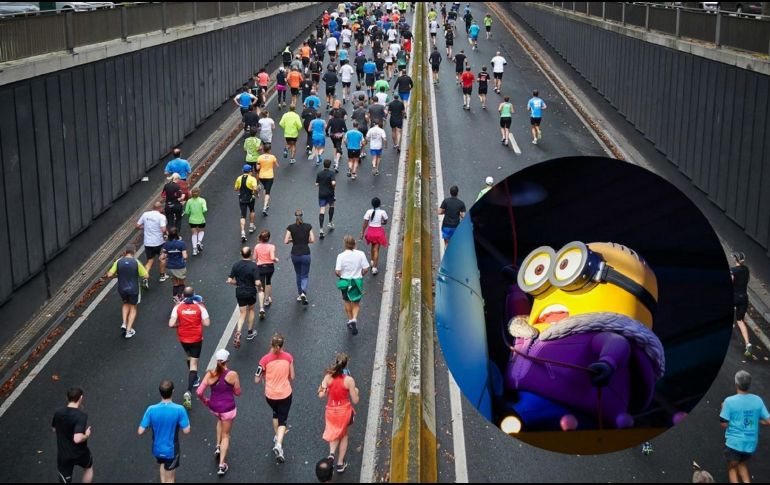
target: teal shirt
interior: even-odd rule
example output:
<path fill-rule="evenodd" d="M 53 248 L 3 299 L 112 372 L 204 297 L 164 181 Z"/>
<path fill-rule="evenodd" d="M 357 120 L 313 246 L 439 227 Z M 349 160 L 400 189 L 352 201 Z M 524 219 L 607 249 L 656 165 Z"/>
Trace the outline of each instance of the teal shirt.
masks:
<path fill-rule="evenodd" d="M 205 215 L 207 211 L 207 207 L 206 200 L 200 197 L 193 197 L 186 202 L 184 212 L 189 218 L 189 224 L 203 224 L 206 222 Z"/>
<path fill-rule="evenodd" d="M 739 394 L 726 398 L 719 418 L 728 424 L 725 434 L 726 446 L 741 453 L 755 453 L 758 444 L 760 420 L 770 419 L 770 414 L 761 398 L 752 394 Z"/>

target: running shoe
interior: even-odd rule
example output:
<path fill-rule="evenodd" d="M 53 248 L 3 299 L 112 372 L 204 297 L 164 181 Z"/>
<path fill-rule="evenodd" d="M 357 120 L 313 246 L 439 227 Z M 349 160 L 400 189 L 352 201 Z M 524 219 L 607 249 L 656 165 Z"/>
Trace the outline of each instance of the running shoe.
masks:
<path fill-rule="evenodd" d="M 347 177 L 350 177 L 348 178 L 352 177 L 352 173 L 350 169 L 347 172 Z"/>
<path fill-rule="evenodd" d="M 373 275 L 377 275 L 378 273 L 379 272 L 377 267 L 372 267 L 372 273 Z"/>
<path fill-rule="evenodd" d="M 183 396 L 183 406 L 189 411 L 192 407 L 192 396 L 190 392 L 186 391 Z"/>
<path fill-rule="evenodd" d="M 336 472 L 339 474 L 343 474 L 346 470 L 348 466 L 348 463 L 346 459 L 343 463 L 339 464 L 337 464 L 336 468 Z"/>
<path fill-rule="evenodd" d="M 268 212 L 267 208 L 264 208 L 262 212 L 263 217 L 267 217 L 268 216 Z"/>
<path fill-rule="evenodd" d="M 159 278 L 159 282 L 164 282 L 168 280 L 168 275 L 164 273 L 162 274 L 161 274 Z"/>
<path fill-rule="evenodd" d="M 283 158 L 287 158 L 288 156 L 288 148 L 285 147 L 283 150 Z"/>
<path fill-rule="evenodd" d="M 377 169 L 374 170 L 374 175 L 377 176 L 379 175 L 379 170 Z"/>
<path fill-rule="evenodd" d="M 239 349 L 241 345 L 241 332 L 236 332 L 234 337 L 233 346 L 235 349 Z"/>
<path fill-rule="evenodd" d="M 229 468 L 228 464 L 227 463 L 223 463 L 219 465 L 217 473 L 218 476 L 223 476 L 228 472 Z"/>
<path fill-rule="evenodd" d="M 360 158 L 363 159 L 367 157 L 367 155 L 364 151 L 363 153 L 362 151 L 361 156 Z"/>
<path fill-rule="evenodd" d="M 246 336 L 247 341 L 250 341 L 256 338 L 257 334 L 256 330 L 252 329 L 247 331 L 247 338 Z"/>
<path fill-rule="evenodd" d="M 200 386 L 201 381 L 199 376 L 198 376 L 192 386 L 196 388 Z"/>
<path fill-rule="evenodd" d="M 136 332 L 134 329 L 129 329 L 131 330 L 127 330 L 125 334 L 125 339 L 129 339 L 135 336 Z"/>
<path fill-rule="evenodd" d="M 266 317 L 266 312 L 264 308 L 262 308 L 259 310 L 259 314 L 260 320 L 264 320 Z"/>
<path fill-rule="evenodd" d="M 319 235 L 321 240 L 325 238 L 325 234 L 323 229 L 320 229 Z"/>
<path fill-rule="evenodd" d="M 197 248 L 193 248 L 193 252 L 192 255 L 194 256 L 198 256 L 198 252 Z"/>
<path fill-rule="evenodd" d="M 351 177 L 353 179 L 351 180 L 356 180 L 357 178 L 357 174 L 355 173 L 353 173 Z"/>
<path fill-rule="evenodd" d="M 243 230 L 241 233 L 241 238 L 242 242 L 246 242 L 247 240 L 246 234 Z"/>
<path fill-rule="evenodd" d="M 331 221 L 330 220 L 327 226 L 327 227 L 330 231 L 334 230 L 335 227 L 333 222 Z"/>
<path fill-rule="evenodd" d="M 752 356 L 754 354 L 752 353 L 753 347 L 751 343 L 747 343 L 749 344 L 746 344 L 745 349 L 744 356 L 748 358 Z"/>
<path fill-rule="evenodd" d="M 297 297 L 296 300 L 298 302 L 302 302 L 302 295 L 301 295 Z"/>
<path fill-rule="evenodd" d="M 537 144 L 537 140 L 536 138 L 532 140 L 532 144 L 538 145 Z"/>
<path fill-rule="evenodd" d="M 202 243 L 198 243 L 197 245 L 197 249 L 199 252 L 203 252 L 203 245 Z"/>
<path fill-rule="evenodd" d="M 275 454 L 276 462 L 282 465 L 285 461 L 285 459 L 282 447 L 280 444 L 276 443 L 274 447 L 273 448 L 273 453 Z"/>
<path fill-rule="evenodd" d="M 149 282 L 148 278 L 144 278 L 142 282 L 142 286 L 145 290 L 149 290 Z"/>
<path fill-rule="evenodd" d="M 347 325 L 353 336 L 356 336 L 358 333 L 357 325 L 355 320 L 352 320 L 347 323 Z"/>
<path fill-rule="evenodd" d="M 537 132 L 537 138 L 538 140 L 542 138 L 542 132 L 543 131 L 539 130 Z"/>
<path fill-rule="evenodd" d="M 300 295 L 300 299 L 303 304 L 304 305 L 308 305 L 308 301 L 307 297 L 305 293 L 303 293 Z"/>
<path fill-rule="evenodd" d="M 256 226 L 254 224 L 250 224 L 249 228 L 249 232 L 250 234 L 255 232 L 256 230 Z"/>
<path fill-rule="evenodd" d="M 264 302 L 265 307 L 269 307 L 272 303 L 272 299 L 273 298 L 269 297 L 265 299 L 265 304 Z"/>
<path fill-rule="evenodd" d="M 290 165 L 292 165 L 296 163 L 296 159 L 292 158 L 291 160 L 290 158 Z"/>
<path fill-rule="evenodd" d="M 339 173 L 339 165 L 337 162 L 334 167 L 334 169 L 335 173 Z"/>
<path fill-rule="evenodd" d="M 220 445 L 217 445 L 215 449 L 214 456 L 216 461 L 219 462 L 219 458 L 221 453 Z"/>

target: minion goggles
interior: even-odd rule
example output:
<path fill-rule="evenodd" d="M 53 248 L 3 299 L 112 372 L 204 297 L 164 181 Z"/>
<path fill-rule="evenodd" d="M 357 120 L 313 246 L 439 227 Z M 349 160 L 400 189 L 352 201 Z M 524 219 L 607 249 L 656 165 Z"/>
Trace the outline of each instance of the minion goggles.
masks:
<path fill-rule="evenodd" d="M 621 288 L 634 296 L 654 315 L 658 303 L 650 292 L 640 284 L 616 270 L 604 261 L 601 254 L 593 252 L 583 242 L 575 241 L 566 245 L 556 254 L 552 248 L 545 246 L 537 248 L 526 257 L 517 275 L 518 285 L 523 291 L 534 296 L 541 294 L 553 286 L 565 291 L 575 291 L 592 288 L 600 283 L 609 283 Z"/>

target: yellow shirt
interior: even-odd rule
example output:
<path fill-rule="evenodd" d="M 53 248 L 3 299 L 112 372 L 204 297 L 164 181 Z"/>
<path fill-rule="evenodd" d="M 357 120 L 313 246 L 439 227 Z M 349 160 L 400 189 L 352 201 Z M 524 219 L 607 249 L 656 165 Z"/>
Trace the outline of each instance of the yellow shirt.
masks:
<path fill-rule="evenodd" d="M 271 154 L 263 154 L 258 158 L 259 172 L 259 179 L 274 179 L 274 167 L 276 167 L 278 163 L 276 157 Z"/>
<path fill-rule="evenodd" d="M 246 186 L 249 190 L 256 191 L 258 187 L 258 183 L 256 178 L 250 175 L 249 174 L 246 182 Z M 241 186 L 241 182 L 243 175 L 237 177 L 234 186 L 235 190 L 240 190 Z"/>

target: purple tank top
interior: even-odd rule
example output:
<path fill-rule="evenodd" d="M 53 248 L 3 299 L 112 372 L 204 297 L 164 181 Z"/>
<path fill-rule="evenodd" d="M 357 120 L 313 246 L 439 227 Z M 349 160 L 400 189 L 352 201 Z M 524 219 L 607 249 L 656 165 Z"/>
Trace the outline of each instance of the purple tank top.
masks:
<path fill-rule="evenodd" d="M 234 410 L 236 407 L 233 391 L 233 386 L 227 382 L 225 378 L 230 371 L 226 370 L 219 378 L 215 384 L 210 387 L 211 391 L 209 405 L 211 411 L 218 413 L 225 413 Z"/>

